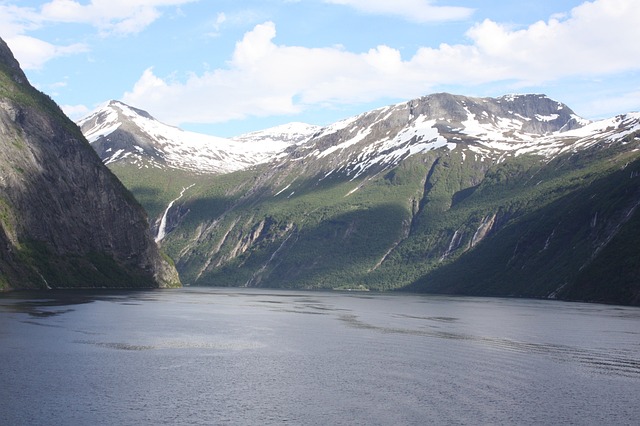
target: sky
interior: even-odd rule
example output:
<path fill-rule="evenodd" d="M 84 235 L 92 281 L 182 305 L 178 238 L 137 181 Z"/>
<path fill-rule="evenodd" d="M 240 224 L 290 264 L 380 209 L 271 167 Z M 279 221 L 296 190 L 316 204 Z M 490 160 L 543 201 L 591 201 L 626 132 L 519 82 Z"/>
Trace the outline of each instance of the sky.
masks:
<path fill-rule="evenodd" d="M 294 121 L 324 126 L 369 110 L 439 92 L 489 98 L 514 93 L 543 93 L 570 106 L 578 115 L 592 120 L 640 110 L 640 8 L 637 0 L 245 0 L 62 0 L 40 1 L 0 0 L 0 36 L 6 41 L 34 86 L 51 96 L 73 120 L 79 119 L 112 98 L 145 110 L 164 123 L 226 138 Z"/>

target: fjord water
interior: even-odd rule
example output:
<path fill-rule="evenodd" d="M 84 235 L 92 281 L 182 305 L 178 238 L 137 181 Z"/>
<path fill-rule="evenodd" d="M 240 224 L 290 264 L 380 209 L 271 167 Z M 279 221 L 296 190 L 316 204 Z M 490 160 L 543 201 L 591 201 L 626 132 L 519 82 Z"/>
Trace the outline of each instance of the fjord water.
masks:
<path fill-rule="evenodd" d="M 640 416 L 640 308 L 545 301 L 386 294 L 212 289 L 186 289 L 137 292 L 16 293 L 0 296 L 0 425 L 77 424 L 236 424 L 240 425 L 297 424 L 635 424 Z"/>

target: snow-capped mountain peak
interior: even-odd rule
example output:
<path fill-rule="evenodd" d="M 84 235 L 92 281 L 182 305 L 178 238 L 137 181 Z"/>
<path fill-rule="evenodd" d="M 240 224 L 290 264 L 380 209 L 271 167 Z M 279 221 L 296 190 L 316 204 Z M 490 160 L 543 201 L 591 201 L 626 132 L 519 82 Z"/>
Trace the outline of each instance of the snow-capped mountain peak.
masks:
<path fill-rule="evenodd" d="M 260 163 L 268 161 L 279 154 L 290 145 L 308 138 L 315 130 L 314 126 L 297 123 L 247 135 L 232 139 L 223 138 L 187 131 L 162 123 L 145 111 L 127 105 L 121 102 L 111 100 L 77 123 L 86 137 L 106 164 L 125 161 L 141 167 L 166 167 L 189 170 L 202 173 L 224 173 L 247 168 Z"/>

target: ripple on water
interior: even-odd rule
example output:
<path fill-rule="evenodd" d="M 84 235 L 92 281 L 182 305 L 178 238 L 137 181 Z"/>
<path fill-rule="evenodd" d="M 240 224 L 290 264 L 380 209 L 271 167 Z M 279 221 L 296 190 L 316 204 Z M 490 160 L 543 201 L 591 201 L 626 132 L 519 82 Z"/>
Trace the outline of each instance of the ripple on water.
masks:
<path fill-rule="evenodd" d="M 189 349 L 202 349 L 222 351 L 237 351 L 261 349 L 264 345 L 257 342 L 235 341 L 216 341 L 218 342 L 202 341 L 172 340 L 165 340 L 152 344 L 137 344 L 121 342 L 107 342 L 88 340 L 75 340 L 73 343 L 91 345 L 97 347 L 120 350 L 129 351 L 167 350 L 174 349 L 188 350 Z"/>

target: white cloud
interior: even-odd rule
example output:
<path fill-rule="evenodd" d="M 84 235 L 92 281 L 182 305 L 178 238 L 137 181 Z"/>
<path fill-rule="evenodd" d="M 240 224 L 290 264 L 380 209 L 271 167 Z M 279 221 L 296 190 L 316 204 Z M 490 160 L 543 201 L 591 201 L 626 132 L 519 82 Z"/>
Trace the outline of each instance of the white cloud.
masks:
<path fill-rule="evenodd" d="M 66 115 L 70 118 L 75 121 L 80 119 L 88 115 L 91 110 L 87 106 L 83 105 L 61 105 L 60 107 Z"/>
<path fill-rule="evenodd" d="M 640 112 L 640 91 L 636 90 L 622 94 L 612 95 L 607 94 L 606 96 L 598 97 L 592 99 L 585 103 L 576 105 L 576 110 L 582 112 L 585 116 L 597 118 L 605 118 L 617 114 L 621 111 L 636 112 Z"/>
<path fill-rule="evenodd" d="M 82 4 L 74 0 L 52 0 L 41 7 L 40 17 L 44 21 L 54 22 L 81 23 L 92 25 L 104 33 L 129 34 L 140 32 L 161 15 L 159 8 L 167 6 L 178 6 L 195 0 L 93 0 L 88 4 Z"/>
<path fill-rule="evenodd" d="M 31 7 L 0 4 L 0 35 L 9 45 L 24 69 L 37 69 L 42 67 L 44 63 L 54 58 L 88 51 L 88 46 L 80 43 L 64 46 L 52 44 L 26 34 L 52 23 L 67 23 L 86 24 L 94 27 L 103 35 L 124 35 L 137 33 L 143 30 L 161 16 L 161 7 L 176 6 L 199 0 L 92 0 L 87 4 L 82 4 L 74 0 L 52 0 L 42 5 L 39 10 Z"/>
<path fill-rule="evenodd" d="M 351 53 L 338 48 L 309 48 L 293 46 L 278 46 L 271 41 L 276 35 L 274 23 L 268 22 L 257 26 L 238 42 L 228 68 L 191 76 L 184 82 L 163 80 L 147 69 L 131 91 L 122 97 L 125 102 L 147 108 L 159 117 L 176 124 L 187 122 L 220 122 L 252 116 L 266 116 L 276 114 L 289 114 L 301 111 L 305 106 L 316 103 L 351 102 L 356 99 L 372 100 L 381 92 L 374 87 L 380 79 L 371 73 L 378 69 L 380 73 L 387 73 L 392 64 L 380 62 L 380 55 L 400 57 L 381 48 L 362 55 Z M 176 99 L 180 99 L 181 108 L 175 108 Z"/>
<path fill-rule="evenodd" d="M 220 122 L 251 116 L 263 116 L 295 113 L 310 107 L 352 104 L 386 98 L 409 98 L 422 95 L 440 86 L 472 87 L 481 84 L 504 82 L 524 87 L 566 78 L 604 75 L 640 69 L 640 26 L 640 8 L 635 7 L 635 0 L 599 0 L 585 3 L 574 9 L 563 19 L 556 17 L 519 30 L 488 20 L 476 25 L 468 31 L 469 43 L 456 45 L 443 44 L 437 48 L 420 48 L 411 58 L 403 59 L 399 50 L 384 45 L 373 48 L 365 53 L 352 53 L 341 47 L 313 48 L 275 45 L 276 26 L 270 22 L 258 25 L 238 42 L 227 67 L 190 76 L 184 81 L 165 79 L 155 75 L 151 69 L 146 70 L 133 89 L 124 95 L 123 101 L 152 111 L 160 118 L 174 124 Z"/>
<path fill-rule="evenodd" d="M 64 46 L 57 46 L 33 37 L 22 35 L 16 35 L 5 40 L 9 46 L 23 69 L 28 70 L 41 68 L 45 63 L 53 58 L 86 52 L 89 50 L 87 45 L 81 43 Z"/>
<path fill-rule="evenodd" d="M 220 35 L 220 31 L 222 27 L 222 26 L 228 19 L 226 14 L 222 12 L 220 12 L 219 14 L 218 12 L 216 19 L 211 23 L 211 27 L 213 27 L 213 31 L 209 32 L 207 35 L 211 37 L 217 37 Z"/>
<path fill-rule="evenodd" d="M 226 13 L 221 12 L 217 14 L 217 17 L 215 23 L 215 29 L 218 30 L 219 30 L 222 24 L 228 20 Z"/>
<path fill-rule="evenodd" d="M 509 27 L 487 20 L 469 30 L 468 35 L 473 41 L 474 55 L 488 65 L 498 65 L 506 78 L 539 82 L 547 81 L 570 75 L 584 75 L 605 74 L 640 68 L 640 63 L 637 59 L 640 52 L 640 44 L 636 42 L 640 36 L 640 27 L 636 24 L 640 18 L 640 10 L 634 0 L 598 0 L 593 2 L 587 2 L 573 9 L 567 19 L 553 18 L 547 22 L 538 22 L 523 30 L 513 31 Z"/>
<path fill-rule="evenodd" d="M 399 16 L 409 21 L 423 23 L 442 21 L 462 20 L 470 17 L 473 13 L 473 9 L 464 7 L 446 6 L 438 6 L 434 4 L 435 2 L 428 0 L 396 0 L 392 1 L 386 0 L 324 0 L 327 3 L 350 6 L 362 12 L 371 14 Z"/>
<path fill-rule="evenodd" d="M 31 8 L 20 7 L 12 5 L 7 5 L 0 3 L 0 31 L 3 37 L 14 36 L 25 32 L 23 31 L 37 29 L 38 14 Z"/>

